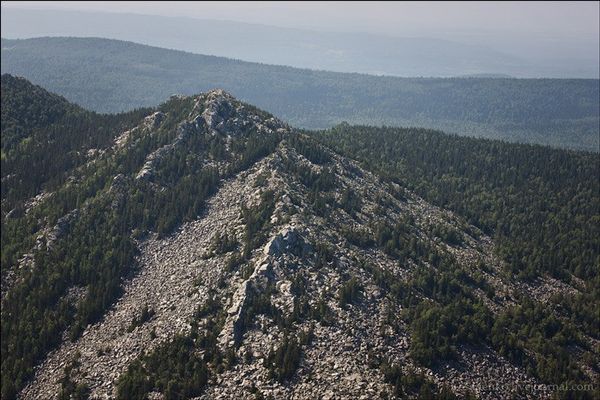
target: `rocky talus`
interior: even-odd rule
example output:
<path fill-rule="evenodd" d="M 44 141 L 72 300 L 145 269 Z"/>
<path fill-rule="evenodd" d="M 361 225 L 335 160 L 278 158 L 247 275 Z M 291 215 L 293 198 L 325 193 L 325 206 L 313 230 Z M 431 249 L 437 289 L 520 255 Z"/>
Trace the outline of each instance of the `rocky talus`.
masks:
<path fill-rule="evenodd" d="M 214 378 L 202 398 L 254 398 L 256 391 L 279 398 L 376 398 L 391 391 L 378 369 L 369 367 L 373 354 L 384 354 L 395 362 L 412 367 L 440 383 L 447 382 L 459 391 L 467 385 L 476 387 L 491 379 L 497 382 L 532 382 L 526 375 L 493 353 L 483 357 L 480 350 L 462 349 L 460 355 L 463 367 L 457 370 L 452 364 L 436 372 L 413 366 L 407 355 L 410 338 L 404 326 L 394 330 L 386 322 L 386 313 L 400 314 L 402 308 L 385 298 L 363 265 L 368 263 L 390 272 L 401 280 L 415 267 L 409 263 L 402 265 L 377 249 L 365 250 L 349 244 L 340 233 L 340 227 L 346 224 L 366 225 L 371 222 L 374 208 L 386 204 L 385 218 L 392 221 L 402 215 L 411 215 L 421 228 L 433 221 L 452 224 L 457 217 L 412 195 L 406 200 L 399 200 L 382 190 L 377 178 L 345 160 L 335 159 L 335 173 L 344 188 L 361 191 L 363 200 L 361 209 L 354 217 L 339 209 L 332 219 L 314 215 L 305 200 L 308 190 L 285 170 L 284 159 L 319 169 L 283 143 L 276 152 L 236 178 L 223 182 L 217 194 L 211 199 L 205 212 L 198 220 L 184 225 L 174 234 L 164 239 L 153 237 L 138 242 L 141 251 L 137 275 L 123 284 L 126 292 L 101 321 L 87 328 L 80 339 L 73 342 L 67 340 L 40 365 L 32 382 L 21 394 L 24 399 L 56 399 L 65 366 L 77 356 L 79 363 L 75 376 L 91 388 L 91 398 L 114 398 L 116 380 L 132 360 L 179 333 L 189 330 L 189 321 L 197 307 L 205 303 L 209 289 L 216 289 L 228 316 L 218 341 L 223 348 L 234 348 L 239 359 L 250 358 Z M 297 331 L 312 329 L 314 339 L 305 349 L 301 365 L 292 384 L 280 384 L 269 378 L 263 359 L 269 351 L 284 335 L 269 318 L 258 316 L 256 327 L 240 334 L 236 325 L 252 292 L 249 287 L 260 290 L 272 284 L 276 289 L 271 301 L 285 313 L 290 314 L 294 295 L 290 291 L 291 281 L 299 275 L 307 279 L 305 296 L 313 303 L 320 298 L 325 299 L 335 322 L 328 326 L 310 321 L 298 324 Z M 225 268 L 226 255 L 210 255 L 213 238 L 224 232 L 243 238 L 241 207 L 260 203 L 260 194 L 271 189 L 278 200 L 271 218 L 269 239 L 264 246 L 255 250 L 248 264 L 254 266 L 254 272 L 245 280 L 240 271 L 229 273 Z M 491 241 L 483 235 L 478 240 L 468 237 L 466 246 L 450 249 L 466 264 L 489 257 Z M 358 304 L 341 308 L 337 301 L 337 290 L 349 275 L 359 277 L 364 287 L 364 299 Z M 335 258 L 326 266 L 315 266 L 314 248 L 320 242 L 335 247 Z M 154 312 L 149 320 L 128 332 L 133 320 L 139 316 L 144 306 Z M 266 176 L 268 183 L 256 184 Z M 437 246 L 448 247 L 440 242 Z"/>

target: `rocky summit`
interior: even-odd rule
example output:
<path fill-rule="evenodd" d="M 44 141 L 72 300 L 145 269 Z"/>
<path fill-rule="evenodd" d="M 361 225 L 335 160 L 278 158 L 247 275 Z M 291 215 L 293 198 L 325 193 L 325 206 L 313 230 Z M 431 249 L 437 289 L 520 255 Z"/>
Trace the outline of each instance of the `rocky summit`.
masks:
<path fill-rule="evenodd" d="M 428 203 L 400 183 L 377 176 L 356 162 L 326 148 L 306 134 L 218 89 L 192 97 L 176 96 L 112 138 L 109 144 L 88 149 L 85 160 L 71 170 L 68 179 L 30 200 L 19 218 L 35 220 L 36 242 L 20 254 L 10 279 L 3 277 L 3 309 L 15 291 L 37 271 L 59 268 L 74 260 L 56 301 L 57 328 L 49 331 L 48 351 L 36 353 L 35 365 L 17 397 L 22 399 L 92 398 L 207 399 L 362 399 L 434 396 L 505 399 L 550 397 L 550 392 L 539 389 L 541 381 L 526 364 L 517 362 L 495 341 L 480 337 L 492 321 L 525 297 L 540 299 L 579 291 L 577 280 L 568 285 L 546 276 L 530 282 L 513 280 L 505 274 L 492 238 L 456 214 Z M 437 323 L 454 315 L 448 299 L 460 298 L 465 318 Z M 573 351 L 596 345 L 594 338 L 584 335 L 582 343 L 573 344 Z M 87 279 L 101 268 L 114 268 L 114 275 Z M 81 226 L 102 226 L 92 238 Z M 582 367 L 588 379 L 598 379 L 597 372 Z M 427 335 L 436 329 L 443 333 L 433 338 Z M 113 289 L 104 292 L 97 280 Z M 60 254 L 61 262 L 53 261 L 53 254 Z"/>

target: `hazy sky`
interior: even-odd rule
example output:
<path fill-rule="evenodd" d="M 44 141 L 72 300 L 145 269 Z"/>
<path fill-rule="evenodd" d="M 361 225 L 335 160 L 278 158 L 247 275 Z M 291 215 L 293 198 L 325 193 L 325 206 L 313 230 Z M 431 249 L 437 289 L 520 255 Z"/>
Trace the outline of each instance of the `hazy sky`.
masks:
<path fill-rule="evenodd" d="M 554 37 L 566 37 L 597 41 L 599 33 L 599 1 L 583 2 L 345 2 L 161 2 L 103 2 L 99 1 L 81 2 L 18 2 L 2 1 L 3 6 L 23 8 L 54 8 L 119 12 L 128 12 L 169 16 L 184 16 L 211 19 L 223 19 L 280 26 L 342 31 L 359 31 L 397 35 L 425 35 L 445 32 L 492 31 L 503 31 L 518 34 L 526 33 Z"/>

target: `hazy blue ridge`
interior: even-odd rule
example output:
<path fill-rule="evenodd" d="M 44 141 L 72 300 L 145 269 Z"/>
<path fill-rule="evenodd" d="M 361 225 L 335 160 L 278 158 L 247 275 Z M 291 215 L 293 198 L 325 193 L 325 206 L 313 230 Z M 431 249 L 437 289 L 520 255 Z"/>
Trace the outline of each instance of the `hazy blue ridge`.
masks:
<path fill-rule="evenodd" d="M 226 90 L 243 100 L 257 105 L 302 128 L 327 128 L 343 121 L 353 124 L 400 126 L 419 126 L 438 129 L 453 133 L 597 151 L 599 144 L 599 80 L 593 79 L 433 78 L 404 78 L 328 72 L 254 63 L 212 56 L 201 55 L 113 40 L 94 38 L 39 38 L 23 40 L 2 40 L 1 71 L 24 77 L 84 107 L 101 112 L 115 112 L 156 105 L 172 94 L 192 94 L 218 87 Z"/>

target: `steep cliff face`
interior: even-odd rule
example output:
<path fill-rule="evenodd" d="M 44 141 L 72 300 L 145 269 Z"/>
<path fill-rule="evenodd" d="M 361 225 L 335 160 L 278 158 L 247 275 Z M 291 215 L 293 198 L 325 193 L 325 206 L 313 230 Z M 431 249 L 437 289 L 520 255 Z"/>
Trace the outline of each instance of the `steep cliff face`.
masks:
<path fill-rule="evenodd" d="M 240 102 L 220 89 L 193 97 L 174 98 L 117 138 L 114 143 L 74 171 L 71 188 L 87 188 L 89 180 L 102 179 L 95 192 L 71 211 L 68 225 L 59 221 L 60 235 L 48 227 L 39 230 L 53 246 L 77 246 L 78 223 L 89 223 L 88 215 L 111 214 L 110 223 L 125 226 L 119 232 L 136 249 L 117 279 L 120 292 L 107 302 L 96 319 L 79 317 L 89 296 L 95 295 L 95 281 L 69 280 L 57 298 L 75 304 L 75 315 L 65 326 L 66 332 L 48 354 L 43 354 L 27 386 L 19 393 L 22 399 L 46 399 L 83 393 L 93 398 L 300 398 L 391 398 L 428 392 L 464 395 L 471 392 L 484 398 L 510 398 L 518 388 L 539 383 L 523 366 L 503 356 L 496 343 L 477 335 L 520 296 L 541 296 L 545 283 L 515 283 L 503 275 L 490 238 L 458 216 L 430 204 L 399 185 L 381 179 L 351 161 L 332 152 L 268 114 Z M 461 321 L 446 321 L 441 338 L 423 338 L 424 333 L 438 329 L 435 315 L 451 311 L 460 298 Z M 37 214 L 70 189 L 59 188 L 27 214 Z M 26 269 L 36 272 L 35 262 L 16 271 L 16 285 L 28 279 Z M 526 397 L 545 397 L 549 393 L 529 391 Z M 28 252 L 32 259 L 41 258 L 40 250 Z M 565 292 L 577 290 L 567 285 L 554 290 Z M 500 390 L 486 393 L 490 381 Z"/>

